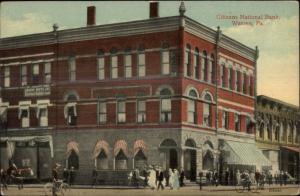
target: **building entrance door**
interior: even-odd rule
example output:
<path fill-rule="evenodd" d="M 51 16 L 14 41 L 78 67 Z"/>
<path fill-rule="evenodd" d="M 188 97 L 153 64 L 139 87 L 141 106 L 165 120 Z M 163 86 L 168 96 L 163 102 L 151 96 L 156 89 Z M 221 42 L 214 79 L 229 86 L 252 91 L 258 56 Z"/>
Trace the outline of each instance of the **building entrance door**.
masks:
<path fill-rule="evenodd" d="M 176 168 L 177 170 L 178 164 L 178 158 L 176 149 L 170 149 L 169 152 L 169 156 L 170 154 L 169 159 L 169 167 L 173 169 Z"/>

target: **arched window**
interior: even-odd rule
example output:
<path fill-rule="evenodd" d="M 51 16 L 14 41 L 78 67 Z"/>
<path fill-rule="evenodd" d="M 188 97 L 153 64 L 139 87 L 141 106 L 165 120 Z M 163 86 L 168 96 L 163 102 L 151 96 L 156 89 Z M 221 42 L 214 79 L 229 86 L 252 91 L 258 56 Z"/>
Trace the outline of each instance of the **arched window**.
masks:
<path fill-rule="evenodd" d="M 134 144 L 134 168 L 138 168 L 141 169 L 145 168 L 146 164 L 147 164 L 146 149 L 146 145 L 144 141 L 142 140 L 136 140 Z"/>
<path fill-rule="evenodd" d="M 161 67 L 162 75 L 166 75 L 170 74 L 170 56 L 169 45 L 166 43 L 164 43 L 162 47 L 161 56 Z"/>
<path fill-rule="evenodd" d="M 264 123 L 261 123 L 261 124 L 259 128 L 259 136 L 262 140 L 264 136 Z"/>
<path fill-rule="evenodd" d="M 79 151 L 78 147 L 79 147 L 78 143 L 74 141 L 72 141 L 67 144 L 67 157 L 66 168 L 71 169 L 71 167 L 74 167 L 74 169 L 79 169 Z"/>
<path fill-rule="evenodd" d="M 188 101 L 188 121 L 189 123 L 193 123 L 196 124 L 196 118 L 197 120 L 196 113 L 196 106 L 197 92 L 196 94 L 195 90 L 190 90 L 189 95 L 190 99 Z"/>
<path fill-rule="evenodd" d="M 212 98 L 210 93 L 206 92 L 205 93 L 203 97 L 205 102 L 203 104 L 203 124 L 204 126 L 208 126 L 208 127 L 212 126 L 212 117 L 211 112 L 212 114 L 211 107 L 211 103 L 213 99 Z"/>
<path fill-rule="evenodd" d="M 209 66 L 209 81 L 214 84 L 215 82 L 215 69 L 214 56 L 215 55 L 211 54 Z"/>
<path fill-rule="evenodd" d="M 161 101 L 160 108 L 160 116 L 161 122 L 170 122 L 171 120 L 171 91 L 167 88 L 165 88 L 160 91 Z"/>
<path fill-rule="evenodd" d="M 201 65 L 202 65 L 202 70 L 201 75 L 204 77 L 202 77 L 204 81 L 208 81 L 208 64 L 207 53 L 204 49 L 203 54 Z"/>
<path fill-rule="evenodd" d="M 275 140 L 275 141 L 279 141 L 280 129 L 280 124 L 277 122 L 275 126 L 275 138 L 274 136 Z"/>
<path fill-rule="evenodd" d="M 98 170 L 109 169 L 108 162 L 109 149 L 109 145 L 106 141 L 102 140 L 100 140 L 96 143 L 93 154 L 93 158 L 95 159 L 95 166 Z"/>
<path fill-rule="evenodd" d="M 267 138 L 268 140 L 272 140 L 272 122 L 270 118 L 267 125 Z"/>
<path fill-rule="evenodd" d="M 128 169 L 128 154 L 127 143 L 123 140 L 118 140 L 115 144 L 114 150 L 115 160 L 115 169 L 120 170 L 124 169 Z"/>
<path fill-rule="evenodd" d="M 194 78 L 199 79 L 200 69 L 199 54 L 199 50 L 196 46 L 194 56 Z"/>
<path fill-rule="evenodd" d="M 190 77 L 191 75 L 191 47 L 188 43 L 186 46 L 185 57 L 185 75 Z"/>

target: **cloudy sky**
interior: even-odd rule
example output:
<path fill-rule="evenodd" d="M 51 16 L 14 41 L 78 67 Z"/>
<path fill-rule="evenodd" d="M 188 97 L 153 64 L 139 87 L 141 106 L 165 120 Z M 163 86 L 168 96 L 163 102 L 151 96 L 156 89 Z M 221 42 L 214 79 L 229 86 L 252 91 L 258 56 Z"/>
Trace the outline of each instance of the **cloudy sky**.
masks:
<path fill-rule="evenodd" d="M 299 14 L 298 3 L 295 1 L 277 1 L 273 2 L 269 1 L 248 1 L 236 2 L 186 1 L 186 15 L 195 20 L 214 29 L 218 26 L 222 28 L 223 33 L 253 48 L 257 45 L 260 50 L 260 57 L 258 63 L 258 94 L 262 94 L 276 98 L 295 105 L 299 105 Z M 145 19 L 149 18 L 148 1 L 118 2 L 101 1 L 93 2 L 88 1 L 82 2 L 79 1 L 75 2 L 2 2 L 0 7 L 1 21 L 0 37 L 6 37 L 51 31 L 53 23 L 59 23 L 59 29 L 64 29 L 82 27 L 86 25 L 86 6 L 91 5 L 96 5 L 96 22 L 98 25 L 111 23 Z M 161 17 L 178 15 L 179 1 L 170 1 L 166 2 L 160 2 L 159 13 Z M 256 24 L 256 20 L 237 20 L 240 22 L 249 22 L 248 25 L 234 26 L 231 19 L 220 19 L 220 16 L 235 16 L 240 17 L 240 15 L 262 16 L 264 18 L 259 21 L 259 25 Z M 265 15 L 274 16 L 275 19 L 265 19 Z"/>

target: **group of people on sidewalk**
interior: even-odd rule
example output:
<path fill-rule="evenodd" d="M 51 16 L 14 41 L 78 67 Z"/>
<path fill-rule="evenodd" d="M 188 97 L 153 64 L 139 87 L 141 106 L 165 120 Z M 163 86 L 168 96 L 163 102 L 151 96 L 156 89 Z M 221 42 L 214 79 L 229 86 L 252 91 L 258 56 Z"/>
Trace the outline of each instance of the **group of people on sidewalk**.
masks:
<path fill-rule="evenodd" d="M 140 182 L 144 182 L 142 183 L 144 187 L 148 186 L 153 190 L 157 189 L 157 190 L 161 189 L 162 190 L 166 188 L 164 187 L 168 187 L 171 189 L 176 190 L 180 188 L 182 186 L 184 186 L 184 172 L 181 168 L 179 172 L 176 168 L 172 169 L 171 168 L 164 170 L 160 167 L 158 166 L 150 165 L 140 171 L 137 169 L 133 170 L 129 175 L 130 184 L 131 184 L 137 188 L 139 187 Z"/>

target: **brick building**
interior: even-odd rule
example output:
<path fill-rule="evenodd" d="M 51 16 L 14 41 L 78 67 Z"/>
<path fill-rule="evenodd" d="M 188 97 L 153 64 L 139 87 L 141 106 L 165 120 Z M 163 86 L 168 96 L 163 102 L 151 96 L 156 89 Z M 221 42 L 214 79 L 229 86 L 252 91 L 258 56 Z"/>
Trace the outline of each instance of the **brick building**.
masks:
<path fill-rule="evenodd" d="M 91 174 L 94 167 L 105 176 L 107 182 L 111 182 L 115 175 L 126 175 L 128 170 L 148 164 L 160 165 L 164 168 L 184 168 L 187 178 L 194 180 L 199 170 L 218 169 L 222 170 L 226 167 L 245 165 L 259 167 L 267 163 L 263 155 L 255 148 L 255 126 L 254 115 L 256 87 L 256 63 L 258 52 L 222 34 L 220 29 L 213 30 L 185 16 L 184 3 L 180 5 L 178 16 L 159 18 L 158 2 L 150 3 L 150 18 L 146 20 L 103 25 L 95 25 L 95 7 L 88 7 L 86 27 L 58 31 L 58 25 L 53 25 L 53 32 L 6 38 L 0 40 L 1 88 L 1 116 L 2 122 L 1 143 L 1 166 L 6 167 L 10 158 L 20 167 L 32 167 L 37 178 L 41 179 L 50 177 L 52 163 L 57 162 L 66 167 L 74 166 L 77 171 L 76 181 L 80 183 L 90 183 Z M 253 156 L 243 156 L 246 152 Z M 258 162 L 255 157 L 261 157 Z M 240 149 L 242 142 L 244 147 Z"/>
<path fill-rule="evenodd" d="M 299 107 L 268 97 L 264 95 L 257 96 L 257 108 L 256 143 L 258 147 L 262 150 L 266 157 L 270 160 L 272 164 L 272 168 L 274 173 L 280 170 L 289 172 L 293 177 L 299 180 L 299 157 L 300 149 L 299 151 L 300 137 L 300 118 Z"/>

